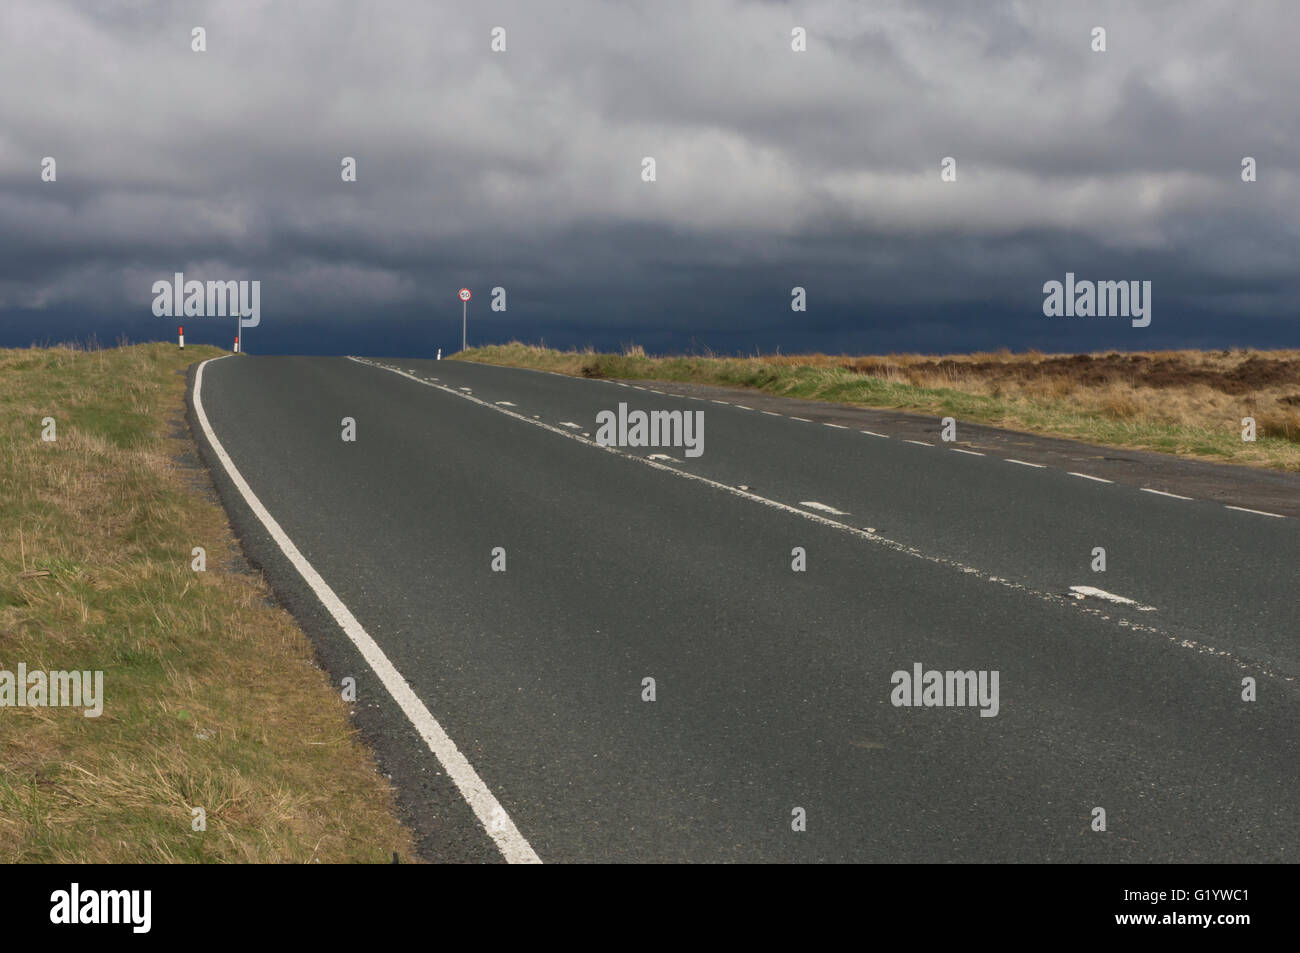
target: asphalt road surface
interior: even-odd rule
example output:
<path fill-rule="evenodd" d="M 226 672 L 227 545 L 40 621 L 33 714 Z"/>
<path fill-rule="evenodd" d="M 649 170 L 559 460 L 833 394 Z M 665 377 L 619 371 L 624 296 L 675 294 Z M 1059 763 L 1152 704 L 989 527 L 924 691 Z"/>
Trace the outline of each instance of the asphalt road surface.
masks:
<path fill-rule="evenodd" d="M 772 409 L 780 403 L 677 396 L 640 386 L 447 361 L 239 356 L 204 364 L 190 418 L 247 553 L 312 637 L 334 680 L 357 679 L 356 714 L 430 860 L 897 862 L 1240 862 L 1300 860 L 1298 717 L 1300 713 L 1300 519 L 1163 494 L 1091 474 L 975 450 L 967 443 L 912 438 Z M 598 447 L 597 413 L 632 409 L 703 411 L 703 454 L 688 457 L 682 447 Z M 918 663 L 923 671 L 987 673 L 983 703 L 894 705 Z M 343 440 L 343 417 L 355 420 L 355 441 Z"/>

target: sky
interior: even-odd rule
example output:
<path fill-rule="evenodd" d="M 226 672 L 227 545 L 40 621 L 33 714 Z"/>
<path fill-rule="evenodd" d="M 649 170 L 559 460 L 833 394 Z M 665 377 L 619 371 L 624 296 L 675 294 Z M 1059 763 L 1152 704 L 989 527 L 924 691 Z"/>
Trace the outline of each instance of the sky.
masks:
<path fill-rule="evenodd" d="M 243 333 L 250 352 L 421 356 L 461 346 L 460 286 L 471 288 L 469 343 L 511 341 L 614 349 L 637 343 L 654 353 L 1080 351 L 1162 348 L 1300 347 L 1300 55 L 1300 5 L 1291 0 L 947 2 L 716 0 L 617 0 L 194 2 L 10 0 L 0 5 L 0 347 L 74 339 L 172 339 L 180 319 L 154 314 L 154 283 L 181 271 L 189 281 L 260 281 L 260 322 Z M 1135 328 L 1127 317 L 1045 316 L 1045 282 L 1075 280 L 1151 282 L 1151 324 Z M 232 345 L 234 320 L 197 314 L 184 319 L 187 342 Z M 356 160 L 356 181 L 343 181 L 343 157 Z M 493 288 L 504 289 L 505 310 L 492 311 Z M 1243 181 L 1243 158 L 1254 159 L 1255 181 Z M 807 310 L 791 309 L 800 287 Z"/>

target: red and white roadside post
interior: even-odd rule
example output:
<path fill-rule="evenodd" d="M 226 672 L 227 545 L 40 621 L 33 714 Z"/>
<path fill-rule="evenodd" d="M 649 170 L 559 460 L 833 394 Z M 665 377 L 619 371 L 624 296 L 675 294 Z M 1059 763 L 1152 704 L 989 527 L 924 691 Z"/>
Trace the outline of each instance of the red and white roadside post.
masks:
<path fill-rule="evenodd" d="M 240 349 L 240 343 L 238 334 L 235 338 L 233 349 L 234 353 L 239 353 Z"/>
<path fill-rule="evenodd" d="M 184 339 L 183 326 L 178 326 L 178 343 L 179 349 L 183 350 L 185 346 Z"/>
<path fill-rule="evenodd" d="M 472 297 L 470 289 L 466 288 L 461 288 L 458 293 L 458 297 L 462 302 L 463 317 L 462 330 L 462 351 L 466 349 L 467 345 L 467 320 L 466 315 L 467 303 Z"/>

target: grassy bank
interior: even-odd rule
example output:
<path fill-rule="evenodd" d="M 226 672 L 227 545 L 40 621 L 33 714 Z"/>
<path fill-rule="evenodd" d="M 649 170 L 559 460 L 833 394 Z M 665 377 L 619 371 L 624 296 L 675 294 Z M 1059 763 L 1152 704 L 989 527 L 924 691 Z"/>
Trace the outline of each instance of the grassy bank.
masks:
<path fill-rule="evenodd" d="M 67 347 L 0 350 L 0 669 L 103 671 L 103 712 L 86 718 L 81 708 L 0 707 L 0 860 L 5 862 L 390 861 L 394 852 L 409 860 L 412 841 L 393 815 L 391 791 L 349 723 L 347 708 L 325 673 L 313 665 L 310 645 L 285 612 L 271 606 L 267 586 L 244 567 L 223 510 L 205 488 L 184 426 L 185 365 L 222 353 L 213 348 L 151 344 L 91 351 Z M 206 572 L 192 569 L 194 547 L 206 550 Z M 194 808 L 206 811 L 206 832 L 194 831 Z M 55 441 L 41 439 L 53 417 Z"/>
<path fill-rule="evenodd" d="M 1186 351 L 1083 355 L 1013 354 L 1006 352 L 948 356 L 904 355 L 861 357 L 821 355 L 726 357 L 650 357 L 634 346 L 621 354 L 556 350 L 513 342 L 506 345 L 468 349 L 455 359 L 548 370 L 577 376 L 670 381 L 751 388 L 774 395 L 915 412 L 1117 447 L 1151 450 L 1238 464 L 1300 471 L 1300 351 Z M 1257 440 L 1242 440 L 1242 417 L 1256 420 Z"/>

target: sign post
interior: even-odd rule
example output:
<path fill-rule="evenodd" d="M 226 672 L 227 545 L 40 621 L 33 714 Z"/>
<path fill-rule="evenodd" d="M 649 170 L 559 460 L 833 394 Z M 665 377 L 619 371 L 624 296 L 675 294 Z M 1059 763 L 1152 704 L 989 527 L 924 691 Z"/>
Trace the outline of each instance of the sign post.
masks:
<path fill-rule="evenodd" d="M 467 322 L 466 315 L 467 303 L 471 298 L 471 291 L 467 288 L 461 288 L 458 293 L 458 297 L 462 302 L 462 351 L 466 349 L 467 345 Z"/>

